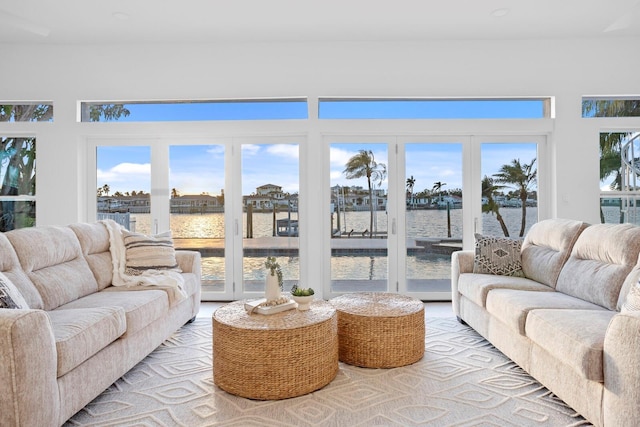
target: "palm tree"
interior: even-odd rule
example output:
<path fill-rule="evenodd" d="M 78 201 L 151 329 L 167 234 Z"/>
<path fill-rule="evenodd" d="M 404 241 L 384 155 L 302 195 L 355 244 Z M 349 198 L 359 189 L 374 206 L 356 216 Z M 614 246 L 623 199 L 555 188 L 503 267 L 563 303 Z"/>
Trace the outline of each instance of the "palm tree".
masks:
<path fill-rule="evenodd" d="M 348 160 L 343 172 L 347 179 L 353 179 L 366 177 L 368 186 L 369 198 L 370 218 L 369 237 L 373 238 L 373 214 L 374 210 L 373 201 L 373 188 L 372 183 L 378 183 L 380 186 L 386 177 L 386 165 L 382 163 L 376 163 L 372 150 L 359 150 L 358 154 L 354 155 Z"/>
<path fill-rule="evenodd" d="M 509 232 L 502 216 L 499 211 L 499 204 L 495 202 L 494 195 L 504 187 L 499 185 L 496 185 L 493 179 L 485 175 L 482 181 L 482 196 L 487 199 L 487 203 L 482 205 L 482 212 L 495 215 L 500 225 L 505 237 L 509 237 Z"/>
<path fill-rule="evenodd" d="M 171 193 L 171 198 L 177 198 L 179 197 L 179 193 L 177 189 L 176 188 L 172 188 Z"/>
<path fill-rule="evenodd" d="M 512 160 L 511 164 L 503 165 L 498 173 L 493 175 L 497 183 L 511 184 L 515 186 L 520 198 L 522 212 L 521 227 L 519 236 L 523 238 L 526 225 L 526 203 L 529 189 L 536 181 L 537 171 L 534 167 L 536 160 L 535 158 L 528 164 L 521 164 L 520 159 L 516 159 Z"/>
<path fill-rule="evenodd" d="M 406 185 L 409 198 L 410 198 L 409 205 L 415 207 L 415 204 L 413 196 L 413 191 L 416 179 L 412 176 L 411 177 L 407 179 Z"/>
<path fill-rule="evenodd" d="M 109 194 L 110 190 L 110 186 L 108 184 L 104 184 L 102 187 L 103 192 L 107 197 Z"/>
<path fill-rule="evenodd" d="M 442 199 L 441 188 L 447 184 L 440 181 L 437 182 L 435 182 L 433 187 L 432 190 L 434 192 L 439 196 L 440 201 L 442 201 Z"/>

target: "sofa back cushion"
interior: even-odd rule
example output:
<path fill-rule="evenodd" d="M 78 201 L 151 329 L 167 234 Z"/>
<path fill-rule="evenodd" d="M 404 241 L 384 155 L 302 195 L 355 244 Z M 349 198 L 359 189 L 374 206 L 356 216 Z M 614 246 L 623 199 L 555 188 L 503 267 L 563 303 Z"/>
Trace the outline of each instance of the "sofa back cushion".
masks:
<path fill-rule="evenodd" d="M 79 223 L 69 225 L 78 238 L 83 254 L 87 261 L 91 269 L 98 284 L 98 289 L 103 289 L 111 285 L 113 274 L 113 267 L 110 249 L 109 233 L 105 225 L 99 222 L 93 223 Z"/>
<path fill-rule="evenodd" d="M 525 277 L 546 285 L 555 289 L 560 272 L 570 255 L 576 241 L 588 224 L 580 221 L 564 219 L 547 219 L 533 225 L 527 234 L 522 244 L 521 255 L 522 267 Z"/>
<path fill-rule="evenodd" d="M 64 304 L 94 292 L 98 291 L 98 285 L 90 268 L 82 253 L 80 244 L 74 232 L 68 227 L 44 226 L 42 227 L 24 228 L 7 232 L 6 236 L 13 246 L 23 270 L 34 285 L 42 298 L 44 310 L 52 310 Z"/>
<path fill-rule="evenodd" d="M 633 268 L 638 262 L 638 256 L 640 252 L 640 227 L 630 224 L 596 224 L 585 229 L 576 242 L 569 259 L 560 273 L 556 289 L 561 292 L 574 296 L 612 310 L 617 309 L 619 295 L 622 287 Z"/>
<path fill-rule="evenodd" d="M 0 233 L 0 270 L 6 277 L 18 290 L 26 302 L 29 308 L 38 309 L 43 309 L 43 302 L 37 289 L 22 269 L 16 253 L 5 233 Z"/>

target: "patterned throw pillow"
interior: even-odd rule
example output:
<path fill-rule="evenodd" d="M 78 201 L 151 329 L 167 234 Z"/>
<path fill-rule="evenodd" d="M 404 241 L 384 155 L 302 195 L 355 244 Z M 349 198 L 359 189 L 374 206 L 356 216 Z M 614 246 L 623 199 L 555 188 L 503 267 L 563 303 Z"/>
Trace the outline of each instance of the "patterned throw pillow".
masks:
<path fill-rule="evenodd" d="M 489 236 L 484 236 L 479 234 L 475 234 L 476 241 L 473 273 L 479 273 L 511 276 L 524 277 L 521 261 L 521 250 L 522 240 Z"/>
<path fill-rule="evenodd" d="M 123 241 L 125 248 L 126 256 L 125 273 L 128 275 L 140 275 L 147 270 L 172 270 L 180 272 L 176 258 L 171 232 L 167 232 L 154 236 L 149 236 L 142 234 L 123 230 Z"/>
<path fill-rule="evenodd" d="M 630 290 L 628 294 L 624 303 L 621 308 L 621 312 L 634 311 L 640 311 L 640 283 L 636 283 Z"/>
<path fill-rule="evenodd" d="M 19 291 L 11 281 L 2 273 L 0 273 L 0 308 L 15 309 L 25 309 L 29 308 L 26 301 Z"/>

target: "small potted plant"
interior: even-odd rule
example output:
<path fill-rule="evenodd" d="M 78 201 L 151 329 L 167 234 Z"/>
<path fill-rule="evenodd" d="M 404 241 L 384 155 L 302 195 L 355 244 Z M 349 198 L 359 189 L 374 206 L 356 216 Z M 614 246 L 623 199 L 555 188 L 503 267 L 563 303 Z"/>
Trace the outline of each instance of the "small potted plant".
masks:
<path fill-rule="evenodd" d="M 301 288 L 294 284 L 291 290 L 291 294 L 293 299 L 298 305 L 298 310 L 303 311 L 309 310 L 310 304 L 314 297 L 314 290 L 311 288 Z"/>

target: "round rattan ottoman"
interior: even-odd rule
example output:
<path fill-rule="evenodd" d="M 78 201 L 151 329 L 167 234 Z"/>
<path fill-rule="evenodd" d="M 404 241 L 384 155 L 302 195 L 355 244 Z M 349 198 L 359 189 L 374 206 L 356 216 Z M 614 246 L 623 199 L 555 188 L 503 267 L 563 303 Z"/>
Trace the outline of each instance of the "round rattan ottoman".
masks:
<path fill-rule="evenodd" d="M 265 400 L 283 399 L 303 395 L 323 387 L 334 379 L 338 371 L 337 311 L 327 301 L 315 300 L 308 311 L 290 310 L 270 315 L 250 314 L 245 310 L 243 301 L 234 302 L 218 308 L 212 316 L 213 340 L 213 376 L 214 384 L 229 393 L 250 399 Z"/>
<path fill-rule="evenodd" d="M 330 300 L 331 304 L 336 308 L 338 316 L 339 356 L 340 361 L 357 366 L 373 368 L 389 368 L 403 366 L 414 363 L 423 357 L 425 346 L 425 329 L 424 304 L 419 300 L 398 294 L 373 292 L 345 294 Z"/>

